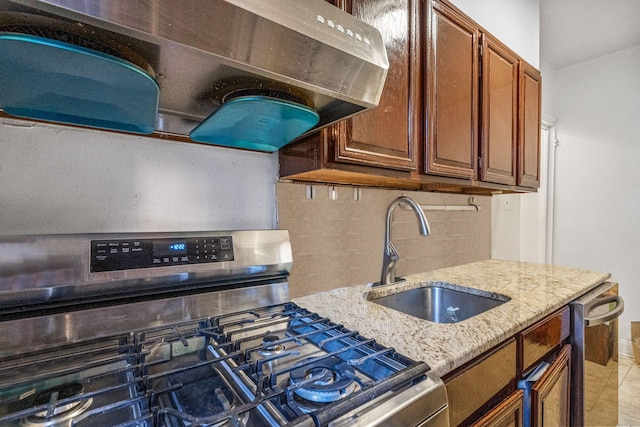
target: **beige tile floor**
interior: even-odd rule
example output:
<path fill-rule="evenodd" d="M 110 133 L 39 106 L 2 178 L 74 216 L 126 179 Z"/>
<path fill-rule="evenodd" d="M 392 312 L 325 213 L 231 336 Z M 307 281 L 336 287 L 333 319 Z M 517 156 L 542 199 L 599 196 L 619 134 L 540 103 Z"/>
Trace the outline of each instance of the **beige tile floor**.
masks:
<path fill-rule="evenodd" d="M 633 357 L 620 355 L 619 360 L 619 399 L 618 426 L 640 426 L 640 366 L 634 363 Z"/>

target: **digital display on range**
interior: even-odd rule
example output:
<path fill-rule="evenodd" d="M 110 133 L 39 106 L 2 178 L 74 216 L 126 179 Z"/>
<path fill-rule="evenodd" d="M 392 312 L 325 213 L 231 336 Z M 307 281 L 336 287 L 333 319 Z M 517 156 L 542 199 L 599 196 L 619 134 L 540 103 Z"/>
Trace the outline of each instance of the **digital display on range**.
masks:
<path fill-rule="evenodd" d="M 232 236 L 201 236 L 175 237 L 144 239 L 131 238 L 127 239 L 93 240 L 91 244 L 91 272 L 114 271 L 132 269 L 162 267 L 193 264 L 228 262 L 234 261 L 234 254 Z"/>
<path fill-rule="evenodd" d="M 153 242 L 152 250 L 154 256 L 162 256 L 181 255 L 187 253 L 187 245 L 186 241 L 177 241 L 157 240 Z"/>

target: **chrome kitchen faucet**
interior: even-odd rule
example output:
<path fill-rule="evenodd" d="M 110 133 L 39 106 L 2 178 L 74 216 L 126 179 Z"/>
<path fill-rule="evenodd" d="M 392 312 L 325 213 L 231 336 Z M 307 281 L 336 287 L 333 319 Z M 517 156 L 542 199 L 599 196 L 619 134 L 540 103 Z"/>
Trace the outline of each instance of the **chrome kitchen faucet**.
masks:
<path fill-rule="evenodd" d="M 398 196 L 390 205 L 387 211 L 385 235 L 383 261 L 381 279 L 379 285 L 385 285 L 396 281 L 395 269 L 399 256 L 397 251 L 391 240 L 391 220 L 393 212 L 397 206 L 403 203 L 406 204 L 415 212 L 418 219 L 420 230 L 420 234 L 427 237 L 431 232 L 427 219 L 421 207 L 413 200 L 406 196 Z"/>

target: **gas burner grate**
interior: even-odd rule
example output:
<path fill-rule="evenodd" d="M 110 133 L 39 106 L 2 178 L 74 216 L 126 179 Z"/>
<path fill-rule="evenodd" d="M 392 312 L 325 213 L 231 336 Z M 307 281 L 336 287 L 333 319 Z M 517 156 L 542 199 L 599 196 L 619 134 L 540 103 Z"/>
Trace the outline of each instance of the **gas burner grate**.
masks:
<path fill-rule="evenodd" d="M 147 399 L 142 391 L 142 381 L 133 348 L 126 334 L 57 348 L 44 348 L 36 352 L 26 353 L 17 358 L 13 355 L 0 358 L 0 426 L 48 426 L 52 427 L 73 425 L 82 426 L 106 426 L 135 419 L 139 426 L 150 426 L 151 413 L 147 409 Z"/>
<path fill-rule="evenodd" d="M 126 334 L 39 352 L 25 353 L 17 362 L 15 357 L 0 358 L 0 396 L 16 396 L 10 408 L 2 407 L 7 399 L 0 400 L 0 425 L 36 425 L 40 418 L 58 415 L 65 423 L 67 412 L 73 419 L 74 425 L 107 426 L 119 415 L 130 416 L 118 420 L 119 425 L 162 427 L 173 425 L 285 425 L 312 420 L 322 425 L 367 403 L 372 399 L 424 376 L 429 369 L 426 364 L 408 359 L 394 351 L 292 303 L 286 303 L 243 312 L 132 331 Z M 16 401 L 23 407 L 15 408 Z"/>
<path fill-rule="evenodd" d="M 239 317 L 232 315 L 212 319 L 216 336 L 223 337 L 225 341 L 214 347 L 216 354 L 224 354 L 226 349 L 234 349 L 226 354 L 233 366 L 233 370 L 253 386 L 256 400 L 276 407 L 291 421 L 312 413 L 314 417 L 334 417 L 337 411 L 344 411 L 388 391 L 411 378 L 419 377 L 430 369 L 422 362 L 417 363 L 359 334 L 316 314 L 299 307 L 291 302 L 283 305 L 262 310 L 252 310 Z M 281 353 L 265 355 L 263 351 L 277 345 L 285 348 Z"/>

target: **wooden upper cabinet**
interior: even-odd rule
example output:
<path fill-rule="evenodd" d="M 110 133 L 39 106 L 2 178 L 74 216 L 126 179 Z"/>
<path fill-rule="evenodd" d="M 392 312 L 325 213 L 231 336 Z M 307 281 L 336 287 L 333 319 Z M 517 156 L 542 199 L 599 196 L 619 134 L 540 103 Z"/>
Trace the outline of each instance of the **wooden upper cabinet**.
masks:
<path fill-rule="evenodd" d="M 439 1 L 433 0 L 428 15 L 427 35 L 427 66 L 425 123 L 427 124 L 425 158 L 425 172 L 431 174 L 471 179 L 477 177 L 477 151 L 478 135 L 477 131 L 478 109 L 478 27 L 456 11 L 446 6 Z"/>
<path fill-rule="evenodd" d="M 299 181 L 349 184 L 418 190 L 484 193 L 499 191 L 528 191 L 539 186 L 540 94 L 540 74 L 489 34 L 483 28 L 446 0 L 326 0 L 381 31 L 389 60 L 389 70 L 378 107 L 334 124 L 283 147 L 279 152 L 281 177 Z"/>
<path fill-rule="evenodd" d="M 540 72 L 528 63 L 520 61 L 519 89 L 520 107 L 518 143 L 519 148 L 518 163 L 518 176 L 517 185 L 527 187 L 539 188 L 540 180 L 540 150 L 541 114 L 541 77 Z"/>
<path fill-rule="evenodd" d="M 511 50 L 487 34 L 482 34 L 482 95 L 481 126 L 482 132 L 480 153 L 481 161 L 480 180 L 487 182 L 510 185 L 516 185 L 516 170 L 518 127 L 518 83 L 519 59 Z"/>
<path fill-rule="evenodd" d="M 420 107 L 419 102 L 419 85 L 416 80 L 419 76 L 420 53 L 417 45 L 416 30 L 419 0 L 337 0 L 337 5 L 362 20 L 376 27 L 382 34 L 389 60 L 389 69 L 381 98 L 377 108 L 357 115 L 334 126 L 333 135 L 335 139 L 336 161 L 355 163 L 402 170 L 416 170 L 416 164 L 414 143 L 417 139 Z"/>

